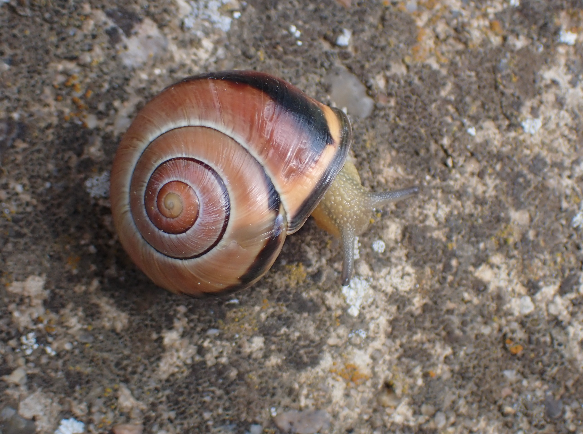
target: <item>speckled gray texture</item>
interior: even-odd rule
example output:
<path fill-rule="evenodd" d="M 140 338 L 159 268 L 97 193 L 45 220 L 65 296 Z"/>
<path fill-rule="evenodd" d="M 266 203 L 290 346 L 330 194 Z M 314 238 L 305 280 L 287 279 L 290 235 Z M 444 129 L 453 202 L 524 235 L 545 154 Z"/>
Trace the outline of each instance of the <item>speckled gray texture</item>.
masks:
<path fill-rule="evenodd" d="M 88 433 L 101 433 L 125 422 L 144 426 L 144 433 L 208 432 L 212 433 L 277 432 L 273 416 L 295 410 L 329 415 L 331 433 L 562 433 L 582 431 L 582 2 L 566 0 L 355 2 L 347 9 L 334 2 L 209 0 L 68 2 L 11 0 L 0 2 L 0 347 L 0 409 L 16 409 L 20 417 L 35 421 L 38 432 L 53 433 L 63 418 L 83 422 Z M 107 195 L 108 173 L 120 136 L 145 100 L 180 78 L 203 71 L 246 68 L 269 72 L 284 78 L 325 103 L 331 103 L 326 78 L 333 70 L 347 70 L 366 86 L 375 105 L 369 117 L 354 120 L 354 159 L 366 186 L 376 190 L 421 185 L 419 196 L 387 208 L 361 238 L 353 285 L 342 293 L 340 286 L 341 246 L 311 222 L 289 239 L 271 272 L 251 289 L 225 299 L 197 300 L 174 296 L 154 286 L 129 260 L 114 235 Z M 349 46 L 335 43 L 350 30 Z"/>

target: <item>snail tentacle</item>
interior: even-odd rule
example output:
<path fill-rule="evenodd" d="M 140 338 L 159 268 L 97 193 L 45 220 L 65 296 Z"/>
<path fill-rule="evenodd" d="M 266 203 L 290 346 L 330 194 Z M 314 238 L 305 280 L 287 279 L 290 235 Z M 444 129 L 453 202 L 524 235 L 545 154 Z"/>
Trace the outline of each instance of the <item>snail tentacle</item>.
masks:
<path fill-rule="evenodd" d="M 416 186 L 397 190 L 381 192 L 373 192 L 369 194 L 372 208 L 380 208 L 390 203 L 402 200 L 410 197 L 418 193 L 419 193 L 419 187 Z"/>

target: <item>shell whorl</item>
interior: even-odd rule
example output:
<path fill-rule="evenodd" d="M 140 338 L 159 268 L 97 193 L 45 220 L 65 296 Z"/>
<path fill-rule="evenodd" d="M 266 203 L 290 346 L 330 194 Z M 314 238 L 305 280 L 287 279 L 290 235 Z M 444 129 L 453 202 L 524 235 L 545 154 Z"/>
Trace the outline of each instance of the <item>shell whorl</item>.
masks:
<path fill-rule="evenodd" d="M 251 285 L 272 265 L 283 244 L 286 233 L 292 233 L 302 225 L 344 162 L 348 150 L 350 131 L 345 116 L 309 98 L 287 83 L 266 74 L 247 72 L 232 72 L 189 78 L 166 89 L 143 108 L 122 140 L 114 161 L 111 185 L 112 212 L 121 242 L 134 261 L 155 283 L 172 291 L 198 295 L 238 289 Z"/>

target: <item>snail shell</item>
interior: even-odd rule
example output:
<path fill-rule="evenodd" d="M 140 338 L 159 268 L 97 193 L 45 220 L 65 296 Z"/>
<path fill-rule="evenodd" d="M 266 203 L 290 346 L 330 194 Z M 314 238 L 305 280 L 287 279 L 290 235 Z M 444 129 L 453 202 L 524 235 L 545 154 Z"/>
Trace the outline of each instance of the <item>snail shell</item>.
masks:
<path fill-rule="evenodd" d="M 344 283 L 348 283 L 352 266 L 352 247 L 354 236 L 366 227 L 371 216 L 372 194 L 364 191 L 354 166 L 345 164 L 351 140 L 351 128 L 346 115 L 340 110 L 328 107 L 309 97 L 293 86 L 268 74 L 248 71 L 235 71 L 208 74 L 189 78 L 167 88 L 148 103 L 139 113 L 122 140 L 113 163 L 110 194 L 114 221 L 122 244 L 134 262 L 157 284 L 173 292 L 194 295 L 217 294 L 244 288 L 253 284 L 270 268 L 281 250 L 286 234 L 297 232 L 325 195 L 333 196 L 318 208 L 319 224 L 342 239 L 345 247 Z M 343 209 L 355 202 L 355 196 L 365 203 L 346 216 Z M 348 181 L 331 190 L 331 185 L 342 169 Z M 354 183 L 357 194 L 345 195 Z M 362 221 L 362 207 L 367 207 L 366 222 Z"/>

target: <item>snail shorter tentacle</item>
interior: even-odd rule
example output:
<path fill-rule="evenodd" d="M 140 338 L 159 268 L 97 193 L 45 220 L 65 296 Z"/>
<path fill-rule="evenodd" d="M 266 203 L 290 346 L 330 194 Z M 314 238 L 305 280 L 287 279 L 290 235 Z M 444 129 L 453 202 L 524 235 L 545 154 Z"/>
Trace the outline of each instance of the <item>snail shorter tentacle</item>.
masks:
<path fill-rule="evenodd" d="M 370 196 L 371 204 L 373 208 L 379 208 L 384 206 L 390 203 L 406 199 L 418 193 L 420 189 L 416 186 L 412 187 L 406 188 L 403 189 L 383 192 L 373 192 L 369 194 Z"/>

